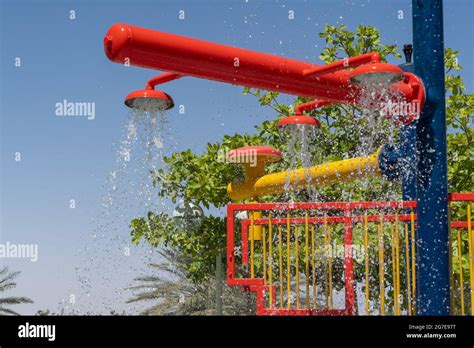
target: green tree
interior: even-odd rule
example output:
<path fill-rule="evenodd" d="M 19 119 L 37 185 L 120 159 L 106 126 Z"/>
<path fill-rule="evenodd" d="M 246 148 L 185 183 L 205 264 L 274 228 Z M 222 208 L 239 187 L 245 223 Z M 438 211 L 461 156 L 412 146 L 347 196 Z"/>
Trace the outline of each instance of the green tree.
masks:
<path fill-rule="evenodd" d="M 309 100 L 301 97 L 295 98 L 290 106 L 279 101 L 279 93 L 248 88 L 244 88 L 243 93 L 257 98 L 261 106 L 272 108 L 277 114 L 276 118 L 256 126 L 254 134 L 237 134 L 224 136 L 221 142 L 207 144 L 206 149 L 201 155 L 189 150 L 174 153 L 165 159 L 166 167 L 154 173 L 154 180 L 160 195 L 175 202 L 179 197 L 207 207 L 222 208 L 231 201 L 225 191 L 228 183 L 242 177 L 242 168 L 219 161 L 221 152 L 247 145 L 270 145 L 285 152 L 287 145 L 277 131 L 277 122 L 281 117 L 292 113 L 296 105 Z M 190 265 L 186 272 L 187 277 L 198 283 L 210 279 L 216 254 L 225 248 L 226 218 L 208 215 L 199 229 L 193 232 L 179 229 L 167 214 L 150 212 L 146 217 L 136 218 L 131 222 L 133 242 L 138 243 L 143 240 L 155 246 L 166 246 L 175 248 L 192 257 Z M 467 94 L 461 77 L 452 73 L 461 69 L 457 61 L 458 52 L 447 48 L 446 56 L 447 122 L 450 131 L 448 135 L 449 177 L 450 191 L 473 191 L 472 168 L 472 118 L 474 103 L 473 94 Z M 322 127 L 319 135 L 310 147 L 314 163 L 322 163 L 351 157 L 357 151 L 360 134 L 373 132 L 366 118 L 355 117 L 363 111 L 355 107 L 344 105 L 332 105 L 309 113 L 321 121 Z M 391 56 L 399 58 L 396 45 L 383 44 L 378 30 L 371 26 L 359 25 L 355 32 L 350 32 L 344 25 L 336 26 L 327 25 L 319 35 L 327 42 L 319 58 L 328 63 L 346 57 L 375 51 L 379 52 L 384 61 Z M 321 201 L 358 200 L 373 200 L 384 199 L 387 190 L 400 194 L 399 184 L 379 178 L 370 178 L 365 186 L 357 182 L 335 184 L 318 188 Z M 381 118 L 379 128 L 374 136 L 374 148 L 383 144 L 389 136 L 397 137 L 398 130 L 391 126 L 388 120 Z M 287 169 L 289 165 L 288 158 L 267 167 L 268 172 Z M 282 201 L 283 196 L 263 196 L 262 201 Z M 296 198 L 302 200 L 308 199 L 305 192 L 300 192 Z M 370 278 L 378 279 L 375 269 Z M 354 129 L 360 131 L 356 135 Z"/>
<path fill-rule="evenodd" d="M 4 297 L 0 299 L 0 315 L 19 315 L 18 313 L 7 307 L 8 306 L 21 304 L 28 303 L 33 303 L 33 301 L 26 297 Z M 3 267 L 0 271 L 0 293 L 16 288 L 16 284 L 13 280 L 22 272 L 10 272 L 7 267 Z"/>

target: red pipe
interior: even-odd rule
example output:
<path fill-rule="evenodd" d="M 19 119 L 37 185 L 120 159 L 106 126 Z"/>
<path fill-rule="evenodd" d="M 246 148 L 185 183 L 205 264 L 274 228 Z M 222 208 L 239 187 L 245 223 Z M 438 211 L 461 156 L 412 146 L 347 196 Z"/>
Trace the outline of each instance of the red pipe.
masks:
<path fill-rule="evenodd" d="M 319 67 L 319 65 L 214 43 L 124 24 L 115 24 L 109 30 L 104 39 L 104 46 L 107 57 L 114 62 L 121 63 L 128 59 L 131 65 L 160 70 L 239 85 L 283 92 L 288 94 L 347 102 L 352 103 L 359 87 L 349 81 L 349 73 L 344 70 L 318 77 L 304 77 L 303 71 Z"/>
<path fill-rule="evenodd" d="M 115 24 L 108 31 L 104 39 L 104 47 L 107 57 L 114 62 L 121 63 L 128 61 L 131 65 L 166 71 L 165 77 L 174 79 L 184 75 L 261 89 L 277 91 L 292 95 L 308 97 L 335 102 L 357 105 L 360 94 L 360 87 L 355 83 L 351 82 L 350 78 L 361 70 L 370 70 L 376 66 L 369 63 L 376 63 L 382 71 L 401 70 L 393 65 L 379 63 L 380 57 L 378 53 L 368 53 L 326 65 L 319 65 L 248 50 L 133 26 L 124 24 Z M 391 88 L 401 94 L 407 102 L 420 99 L 419 95 L 412 85 L 413 78 L 409 78 L 405 72 L 405 80 L 392 84 Z M 367 63 L 367 69 L 357 68 L 351 71 L 345 70 L 346 67 L 352 67 Z M 161 83 L 166 79 L 161 76 Z M 406 119 L 416 118 L 412 116 Z"/>

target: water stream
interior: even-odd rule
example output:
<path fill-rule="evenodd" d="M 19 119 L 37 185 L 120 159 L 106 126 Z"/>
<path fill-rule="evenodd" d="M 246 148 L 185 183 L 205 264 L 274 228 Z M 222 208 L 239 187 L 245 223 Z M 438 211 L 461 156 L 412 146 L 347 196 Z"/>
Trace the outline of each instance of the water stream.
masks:
<path fill-rule="evenodd" d="M 135 246 L 131 244 L 129 224 L 132 219 L 141 216 L 145 216 L 148 211 L 162 211 L 167 208 L 167 203 L 158 197 L 157 190 L 152 183 L 152 172 L 163 166 L 163 157 L 166 150 L 172 150 L 174 142 L 165 113 L 154 110 L 150 111 L 132 109 L 129 113 L 124 127 L 121 141 L 115 145 L 116 158 L 115 163 L 103 185 L 103 199 L 96 209 L 96 215 L 91 223 L 91 233 L 84 237 L 83 247 L 77 251 L 82 261 L 81 266 L 76 268 L 79 287 L 71 291 L 77 301 L 77 305 L 67 300 L 61 304 L 61 309 L 68 313 L 109 314 L 111 310 L 139 311 L 141 304 L 129 305 L 125 302 L 133 295 L 125 288 L 132 284 L 134 278 L 148 273 L 147 265 L 152 261 L 156 263 L 156 254 L 151 246 L 145 245 Z M 102 299 L 102 308 L 97 308 L 97 298 Z"/>

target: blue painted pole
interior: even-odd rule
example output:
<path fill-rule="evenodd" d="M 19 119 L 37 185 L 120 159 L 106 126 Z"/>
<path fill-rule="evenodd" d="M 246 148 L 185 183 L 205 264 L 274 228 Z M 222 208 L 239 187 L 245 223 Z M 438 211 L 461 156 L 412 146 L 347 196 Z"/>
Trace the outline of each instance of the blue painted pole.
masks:
<path fill-rule="evenodd" d="M 417 198 L 417 219 L 418 224 L 417 237 L 417 310 L 419 315 L 450 315 L 449 245 L 448 230 L 448 199 L 447 176 L 446 130 L 445 94 L 444 79 L 445 75 L 444 66 L 443 9 L 442 0 L 412 0 L 413 20 L 413 37 L 415 74 L 421 78 L 424 84 L 426 92 L 426 102 L 416 128 L 417 150 L 418 159 L 416 184 Z"/>

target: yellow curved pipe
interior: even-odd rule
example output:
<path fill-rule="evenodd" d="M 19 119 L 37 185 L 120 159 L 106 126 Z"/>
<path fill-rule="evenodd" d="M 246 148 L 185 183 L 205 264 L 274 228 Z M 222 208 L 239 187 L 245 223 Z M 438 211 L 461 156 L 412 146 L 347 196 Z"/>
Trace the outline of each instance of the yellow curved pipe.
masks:
<path fill-rule="evenodd" d="M 285 186 L 289 185 L 293 189 L 304 189 L 308 184 L 321 186 L 341 182 L 345 182 L 370 176 L 375 176 L 380 175 L 379 163 L 378 160 L 380 149 L 375 153 L 365 157 L 360 157 L 332 162 L 307 168 L 302 168 L 274 173 L 258 177 L 246 177 L 246 180 L 238 182 L 230 183 L 227 188 L 227 192 L 233 201 L 240 201 L 248 198 L 271 194 L 277 194 L 285 192 Z"/>

